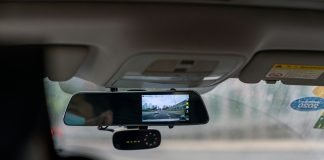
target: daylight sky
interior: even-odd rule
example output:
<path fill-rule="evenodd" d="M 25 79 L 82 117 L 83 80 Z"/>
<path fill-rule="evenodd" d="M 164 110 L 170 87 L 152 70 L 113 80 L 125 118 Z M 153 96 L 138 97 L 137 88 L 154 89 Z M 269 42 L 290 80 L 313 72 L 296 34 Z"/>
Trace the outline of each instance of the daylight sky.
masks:
<path fill-rule="evenodd" d="M 165 105 L 169 106 L 172 105 L 176 104 L 184 100 L 189 99 L 189 96 L 187 95 L 143 95 L 142 98 L 142 105 L 146 103 L 149 104 L 156 105 L 162 108 Z"/>

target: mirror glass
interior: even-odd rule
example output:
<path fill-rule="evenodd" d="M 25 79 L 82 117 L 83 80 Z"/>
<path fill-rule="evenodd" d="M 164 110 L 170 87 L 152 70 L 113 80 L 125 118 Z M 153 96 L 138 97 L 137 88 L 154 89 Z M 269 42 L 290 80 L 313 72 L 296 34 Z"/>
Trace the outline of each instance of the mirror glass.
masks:
<path fill-rule="evenodd" d="M 168 92 L 113 92 L 109 93 L 105 92 L 84 92 L 76 94 L 71 98 L 64 116 L 64 122 L 66 125 L 79 126 L 97 126 L 101 125 L 106 126 L 120 126 L 163 125 L 187 125 L 204 124 L 208 122 L 208 115 L 204 104 L 199 94 L 193 91 L 170 91 Z"/>

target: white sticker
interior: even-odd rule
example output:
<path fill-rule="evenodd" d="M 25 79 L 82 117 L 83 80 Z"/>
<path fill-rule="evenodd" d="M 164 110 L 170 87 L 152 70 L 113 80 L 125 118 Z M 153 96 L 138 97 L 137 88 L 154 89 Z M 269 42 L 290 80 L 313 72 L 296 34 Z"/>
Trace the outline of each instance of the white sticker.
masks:
<path fill-rule="evenodd" d="M 281 64 L 275 64 L 267 74 L 266 77 L 269 78 L 286 78 L 305 79 L 318 79 L 324 72 L 324 66 L 319 66 L 303 65 L 299 65 Z"/>

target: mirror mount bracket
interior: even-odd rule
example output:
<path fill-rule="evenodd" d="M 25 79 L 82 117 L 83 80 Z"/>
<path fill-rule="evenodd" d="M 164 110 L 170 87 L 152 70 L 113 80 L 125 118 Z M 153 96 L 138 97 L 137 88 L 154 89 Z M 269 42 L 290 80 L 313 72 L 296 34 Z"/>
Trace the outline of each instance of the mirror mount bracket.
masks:
<path fill-rule="evenodd" d="M 110 126 L 104 126 L 100 125 L 96 128 L 101 131 L 105 131 L 114 132 L 115 130 L 108 127 Z"/>
<path fill-rule="evenodd" d="M 148 126 L 125 126 L 125 128 L 130 129 L 134 129 L 147 130 L 148 128 Z"/>
<path fill-rule="evenodd" d="M 110 88 L 110 91 L 113 92 L 117 92 L 118 90 L 118 88 L 114 87 Z"/>
<path fill-rule="evenodd" d="M 97 128 L 98 130 L 103 131 L 115 132 L 115 129 L 109 128 L 109 126 L 107 126 L 99 125 Z M 144 130 L 148 130 L 148 126 L 125 126 L 126 129 L 133 129 Z"/>

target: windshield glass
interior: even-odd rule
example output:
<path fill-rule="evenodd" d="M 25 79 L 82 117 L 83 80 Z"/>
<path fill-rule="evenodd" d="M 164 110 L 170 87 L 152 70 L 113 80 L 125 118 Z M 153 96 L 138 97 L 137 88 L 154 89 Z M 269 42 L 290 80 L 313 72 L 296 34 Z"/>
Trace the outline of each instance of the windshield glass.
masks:
<path fill-rule="evenodd" d="M 63 91 L 60 87 L 58 82 L 52 82 L 45 78 L 45 85 L 47 96 L 47 100 L 52 120 L 52 132 L 57 149 L 93 155 L 106 159 L 119 160 L 142 160 L 161 159 L 175 160 L 182 159 L 191 160 L 189 159 L 213 160 L 217 159 L 238 160 L 246 159 L 251 160 L 271 160 L 275 159 L 282 160 L 292 159 L 297 160 L 308 159 L 319 160 L 323 158 L 324 154 L 324 134 L 323 130 L 317 128 L 322 128 L 320 105 L 324 91 L 322 87 L 308 86 L 290 86 L 279 83 L 273 84 L 267 84 L 263 82 L 256 84 L 245 84 L 236 79 L 229 79 L 215 87 L 212 91 L 202 95 L 210 117 L 209 124 L 198 126 L 175 126 L 172 130 L 165 127 L 151 127 L 161 131 L 162 139 L 161 146 L 155 149 L 131 151 L 120 151 L 113 148 L 112 141 L 112 132 L 98 131 L 96 127 L 74 127 L 63 125 L 63 116 L 68 103 L 72 95 Z M 310 101 L 316 104 L 303 104 L 300 98 L 313 97 Z M 304 111 L 298 110 L 298 107 L 304 107 Z M 295 101 L 294 105 L 291 103 Z"/>

